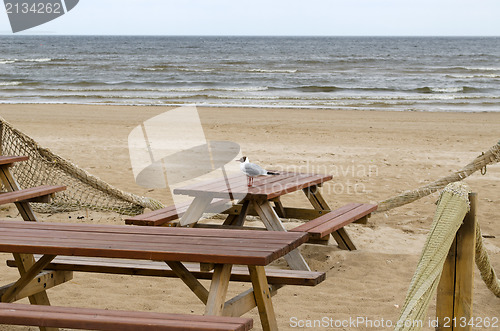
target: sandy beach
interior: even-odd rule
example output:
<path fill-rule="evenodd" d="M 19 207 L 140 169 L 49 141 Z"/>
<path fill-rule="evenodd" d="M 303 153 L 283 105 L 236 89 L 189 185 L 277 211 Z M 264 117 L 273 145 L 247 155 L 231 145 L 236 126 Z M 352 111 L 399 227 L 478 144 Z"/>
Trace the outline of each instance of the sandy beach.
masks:
<path fill-rule="evenodd" d="M 378 202 L 407 190 L 417 188 L 458 170 L 500 140 L 500 113 L 464 113 L 324 110 L 318 109 L 209 108 L 198 108 L 207 140 L 226 140 L 237 142 L 252 161 L 270 169 L 298 169 L 302 171 L 333 174 L 334 178 L 322 188 L 322 193 L 333 209 L 350 202 Z M 350 252 L 339 250 L 332 239 L 329 246 L 306 245 L 301 249 L 312 270 L 327 271 L 327 280 L 316 287 L 289 286 L 280 290 L 273 300 L 280 330 L 297 330 L 295 322 L 327 318 L 346 320 L 362 317 L 372 321 L 397 321 L 412 276 L 432 220 L 438 195 L 434 194 L 414 203 L 372 216 L 367 225 L 353 224 L 347 228 L 359 250 Z M 142 122 L 171 108 L 165 107 L 131 106 L 2 104 L 0 108 L 0 116 L 47 148 L 122 190 L 155 198 L 167 203 L 169 199 L 166 190 L 143 188 L 135 183 L 129 158 L 127 138 L 131 130 Z M 52 305 L 201 314 L 204 307 L 180 281 L 169 279 L 75 273 L 73 281 L 48 291 Z M 500 164 L 488 167 L 485 176 L 477 173 L 465 180 L 479 195 L 478 217 L 493 264 L 500 273 L 500 232 L 499 228 L 500 184 Z M 476 269 L 473 315 L 480 318 L 500 318 L 500 301 L 485 286 Z M 86 216 L 80 222 L 111 224 L 124 224 L 122 215 L 82 211 L 50 215 L 40 214 L 40 220 L 54 222 L 77 222 L 77 216 Z M 0 254 L 3 284 L 15 280 L 17 270 L 4 266 L 9 254 Z M 286 197 L 284 203 L 300 207 L 308 207 L 309 203 L 302 193 L 297 192 Z M 1 207 L 0 216 L 21 219 L 14 205 Z M 261 329 L 258 313 L 255 309 L 245 315 L 253 318 L 256 331 Z M 385 330 L 361 325 L 357 328 L 347 327 L 341 330 Z M 36 328 L 0 326 L 0 330 L 36 330 Z M 433 299 L 427 318 L 435 318 L 435 303 Z M 325 330 L 329 328 L 308 328 L 312 330 Z M 296 223 L 286 222 L 288 228 Z"/>

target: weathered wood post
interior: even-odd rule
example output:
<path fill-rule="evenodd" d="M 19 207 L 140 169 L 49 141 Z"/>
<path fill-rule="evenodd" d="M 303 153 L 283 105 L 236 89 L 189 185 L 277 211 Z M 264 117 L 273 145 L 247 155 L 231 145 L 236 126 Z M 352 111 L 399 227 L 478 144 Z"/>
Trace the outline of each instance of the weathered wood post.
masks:
<path fill-rule="evenodd" d="M 455 239 L 451 247 L 444 266 L 437 292 L 437 300 L 436 315 L 438 323 L 436 330 L 472 330 L 470 323 L 472 315 L 473 278 L 474 274 L 476 231 L 476 219 L 477 197 L 477 193 L 469 193 L 470 210 L 465 217 L 463 223 L 457 232 Z"/>

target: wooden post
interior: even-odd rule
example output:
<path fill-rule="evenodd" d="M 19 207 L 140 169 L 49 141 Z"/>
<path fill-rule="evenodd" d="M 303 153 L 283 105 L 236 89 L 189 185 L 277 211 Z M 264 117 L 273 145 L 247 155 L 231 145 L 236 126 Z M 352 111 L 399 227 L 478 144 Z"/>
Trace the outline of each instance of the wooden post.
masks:
<path fill-rule="evenodd" d="M 436 330 L 473 330 L 469 323 L 472 317 L 473 278 L 474 274 L 476 221 L 477 197 L 476 193 L 469 194 L 470 210 L 466 215 L 463 223 L 457 232 L 456 236 L 446 260 L 437 292 L 437 300 L 436 315 L 438 323 Z"/>

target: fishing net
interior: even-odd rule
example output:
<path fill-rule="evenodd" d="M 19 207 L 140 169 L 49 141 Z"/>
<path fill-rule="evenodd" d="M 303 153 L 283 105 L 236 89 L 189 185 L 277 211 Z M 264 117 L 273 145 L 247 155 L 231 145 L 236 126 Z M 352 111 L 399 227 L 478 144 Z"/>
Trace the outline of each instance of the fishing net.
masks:
<path fill-rule="evenodd" d="M 0 117 L 0 155 L 29 156 L 28 161 L 16 163 L 11 171 L 22 189 L 42 185 L 62 185 L 67 186 L 67 190 L 56 193 L 50 204 L 32 203 L 33 210 L 44 213 L 51 213 L 72 211 L 86 209 L 98 211 L 111 211 L 126 215 L 136 215 L 142 213 L 145 208 L 154 210 L 164 207 L 159 201 L 125 192 L 103 181 L 47 149 L 42 147 L 33 139 L 16 129 L 10 124 Z"/>

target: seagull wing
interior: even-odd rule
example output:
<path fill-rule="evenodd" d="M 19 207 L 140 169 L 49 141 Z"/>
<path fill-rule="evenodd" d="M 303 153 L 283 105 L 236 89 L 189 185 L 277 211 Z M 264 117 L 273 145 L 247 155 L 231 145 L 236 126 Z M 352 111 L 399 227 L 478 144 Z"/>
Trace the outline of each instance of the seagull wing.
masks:
<path fill-rule="evenodd" d="M 268 174 L 266 173 L 268 172 L 258 165 L 253 163 L 244 163 L 242 168 L 243 172 L 249 176 L 256 176 L 263 175 Z"/>

